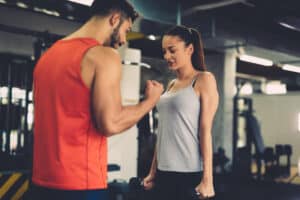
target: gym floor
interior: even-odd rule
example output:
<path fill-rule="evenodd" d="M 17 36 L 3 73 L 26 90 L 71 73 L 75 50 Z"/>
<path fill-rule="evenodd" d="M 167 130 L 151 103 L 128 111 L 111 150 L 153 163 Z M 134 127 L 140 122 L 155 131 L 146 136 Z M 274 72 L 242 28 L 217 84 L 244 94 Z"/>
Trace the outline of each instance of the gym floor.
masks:
<path fill-rule="evenodd" d="M 217 186 L 219 191 L 215 199 L 218 200 L 300 200 L 300 185 L 284 183 L 280 183 L 261 181 L 255 181 L 243 182 L 239 181 L 241 182 L 229 183 L 227 182 Z M 223 189 L 226 192 L 222 192 Z"/>

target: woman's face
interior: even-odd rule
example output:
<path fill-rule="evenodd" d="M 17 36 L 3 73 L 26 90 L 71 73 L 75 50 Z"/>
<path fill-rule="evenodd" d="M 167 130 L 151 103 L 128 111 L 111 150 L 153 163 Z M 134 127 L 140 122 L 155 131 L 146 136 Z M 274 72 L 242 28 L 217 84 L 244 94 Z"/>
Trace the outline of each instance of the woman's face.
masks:
<path fill-rule="evenodd" d="M 187 65 L 191 63 L 191 56 L 193 52 L 193 45 L 191 44 L 187 46 L 183 40 L 177 36 L 173 36 L 165 35 L 163 38 L 162 43 L 162 47 L 164 59 L 167 61 L 168 65 L 171 70 L 178 70 L 178 69 Z"/>

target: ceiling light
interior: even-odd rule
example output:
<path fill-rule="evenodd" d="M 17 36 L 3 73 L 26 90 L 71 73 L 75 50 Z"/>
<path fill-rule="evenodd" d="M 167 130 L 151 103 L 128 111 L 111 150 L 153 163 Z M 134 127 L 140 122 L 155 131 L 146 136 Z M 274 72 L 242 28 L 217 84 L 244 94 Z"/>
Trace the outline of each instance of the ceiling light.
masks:
<path fill-rule="evenodd" d="M 18 7 L 25 8 L 27 9 L 28 7 L 29 6 L 21 2 L 17 2 L 16 4 Z"/>
<path fill-rule="evenodd" d="M 67 19 L 72 20 L 76 19 L 72 16 L 67 16 Z"/>
<path fill-rule="evenodd" d="M 300 66 L 296 66 L 287 64 L 284 64 L 282 67 L 283 70 L 289 71 L 293 72 L 300 73 Z"/>
<path fill-rule="evenodd" d="M 293 30 L 297 30 L 297 28 L 291 25 L 284 22 L 279 22 L 280 25 L 286 28 L 292 29 Z"/>
<path fill-rule="evenodd" d="M 299 25 L 300 21 L 299 17 L 293 16 L 286 16 L 284 17 L 283 17 L 277 21 L 278 24 L 283 27 L 286 28 L 296 31 L 300 31 L 300 27 Z"/>
<path fill-rule="evenodd" d="M 68 0 L 75 3 L 82 4 L 87 6 L 91 6 L 94 0 Z"/>
<path fill-rule="evenodd" d="M 60 15 L 61 14 L 56 11 L 54 11 L 53 10 L 52 15 L 59 17 Z"/>
<path fill-rule="evenodd" d="M 261 85 L 262 92 L 269 95 L 278 94 L 286 94 L 287 92 L 286 84 L 282 84 L 280 81 L 271 81 L 269 82 Z"/>
<path fill-rule="evenodd" d="M 46 9 L 42 9 L 42 12 L 49 15 L 52 15 L 53 12 L 50 10 Z"/>
<path fill-rule="evenodd" d="M 147 37 L 150 41 L 151 40 L 155 41 L 156 40 L 156 36 L 152 34 Z"/>
<path fill-rule="evenodd" d="M 273 65 L 273 61 L 266 59 L 253 56 L 247 55 L 241 55 L 240 54 L 239 59 L 243 61 L 252 63 L 265 66 L 271 66 Z"/>
<path fill-rule="evenodd" d="M 38 7 L 34 7 L 33 10 L 37 12 L 43 12 L 43 9 L 42 9 Z"/>

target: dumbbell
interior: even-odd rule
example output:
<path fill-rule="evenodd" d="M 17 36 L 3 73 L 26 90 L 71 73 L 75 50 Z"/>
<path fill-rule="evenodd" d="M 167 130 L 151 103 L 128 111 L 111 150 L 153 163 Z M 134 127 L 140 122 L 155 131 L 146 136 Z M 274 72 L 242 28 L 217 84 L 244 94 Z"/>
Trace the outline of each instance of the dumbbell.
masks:
<path fill-rule="evenodd" d="M 145 192 L 143 183 L 143 179 L 136 177 L 134 177 L 129 180 L 129 190 L 128 199 L 133 200 L 138 200 L 143 199 L 144 193 Z"/>
<path fill-rule="evenodd" d="M 142 179 L 138 177 L 134 177 L 130 179 L 129 182 L 129 187 L 133 189 L 143 189 L 143 179 Z"/>
<path fill-rule="evenodd" d="M 193 188 L 188 191 L 188 196 L 189 196 L 188 200 L 199 200 L 200 198 L 200 194 Z M 201 198 L 207 200 L 212 199 L 215 197 L 211 197 L 209 198 Z"/>
<path fill-rule="evenodd" d="M 130 179 L 129 182 L 129 191 L 135 193 L 139 193 L 144 191 L 143 179 L 138 177 L 134 177 Z"/>
<path fill-rule="evenodd" d="M 193 188 L 189 190 L 188 191 L 188 195 L 190 198 L 188 199 L 193 200 L 199 200 L 199 193 L 196 192 L 194 188 Z"/>

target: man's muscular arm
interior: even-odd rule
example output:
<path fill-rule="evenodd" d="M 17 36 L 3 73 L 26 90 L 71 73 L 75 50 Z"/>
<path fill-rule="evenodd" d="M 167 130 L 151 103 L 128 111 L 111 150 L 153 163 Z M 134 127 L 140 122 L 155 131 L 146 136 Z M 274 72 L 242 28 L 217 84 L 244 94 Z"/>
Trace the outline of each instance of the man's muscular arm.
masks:
<path fill-rule="evenodd" d="M 163 90 L 162 85 L 156 82 L 147 82 L 147 96 L 146 100 L 134 106 L 122 106 L 120 83 L 121 81 L 121 71 L 122 69 L 120 57 L 116 51 L 110 48 L 103 47 L 99 47 L 99 53 L 94 55 L 100 55 L 94 59 L 95 67 L 95 75 L 92 90 L 92 100 L 93 112 L 97 128 L 99 131 L 107 136 L 111 136 L 119 133 L 129 128 L 135 124 L 148 112 L 154 107 L 160 96 Z"/>

